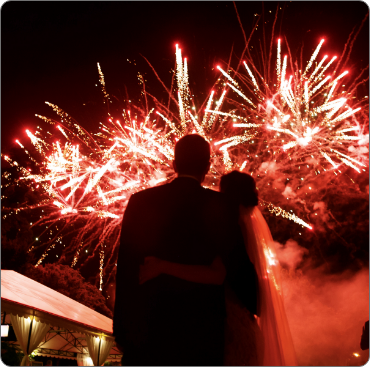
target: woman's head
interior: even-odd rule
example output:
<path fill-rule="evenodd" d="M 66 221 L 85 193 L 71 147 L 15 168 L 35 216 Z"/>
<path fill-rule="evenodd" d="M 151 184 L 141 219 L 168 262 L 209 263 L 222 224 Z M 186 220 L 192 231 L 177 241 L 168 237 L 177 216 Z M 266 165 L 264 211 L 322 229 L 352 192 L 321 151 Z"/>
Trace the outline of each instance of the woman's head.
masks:
<path fill-rule="evenodd" d="M 250 207 L 258 205 L 258 194 L 255 181 L 251 175 L 237 171 L 232 171 L 232 172 L 221 177 L 220 184 L 220 191 L 226 194 L 233 200 L 242 205 L 246 207 Z"/>

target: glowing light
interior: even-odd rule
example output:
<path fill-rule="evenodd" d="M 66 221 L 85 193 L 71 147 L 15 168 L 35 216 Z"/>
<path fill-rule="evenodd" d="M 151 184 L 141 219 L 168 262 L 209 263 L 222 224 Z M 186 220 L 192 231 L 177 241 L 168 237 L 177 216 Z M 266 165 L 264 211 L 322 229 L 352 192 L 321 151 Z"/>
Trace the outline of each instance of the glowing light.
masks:
<path fill-rule="evenodd" d="M 324 41 L 324 39 L 322 39 L 311 57 L 303 74 L 303 78 L 308 71 L 311 68 L 312 64 L 316 58 Z"/>
<path fill-rule="evenodd" d="M 252 127 L 257 122 L 251 116 L 255 115 L 259 122 L 266 122 L 259 127 L 279 133 L 268 138 L 275 145 L 279 146 L 278 139 L 283 143 L 281 147 L 283 152 L 289 152 L 296 159 L 309 148 L 311 156 L 314 152 L 317 158 L 322 157 L 335 168 L 342 163 L 346 163 L 348 158 L 344 161 L 332 150 L 341 151 L 344 155 L 346 147 L 341 142 L 350 141 L 363 141 L 362 135 L 358 127 L 348 126 L 350 118 L 360 111 L 361 107 L 353 109 L 346 106 L 347 110 L 341 111 L 348 102 L 346 95 L 341 94 L 341 98 L 332 99 L 335 94 L 335 89 L 338 80 L 344 77 L 349 72 L 343 71 L 334 81 L 330 82 L 331 76 L 321 77 L 323 73 L 337 58 L 335 55 L 325 67 L 324 65 L 329 56 L 324 56 L 314 70 L 309 74 L 311 68 L 325 40 L 320 41 L 309 61 L 301 78 L 290 76 L 289 81 L 285 80 L 288 63 L 286 55 L 281 66 L 280 52 L 280 39 L 278 43 L 276 79 L 281 81 L 276 86 L 276 91 L 272 91 L 269 86 L 265 85 L 269 95 L 273 95 L 273 98 L 267 98 L 258 87 L 259 108 L 246 106 L 242 109 L 248 111 L 248 124 L 234 124 L 233 127 Z M 246 66 L 248 76 L 254 86 L 256 81 L 250 69 Z M 228 85 L 246 100 L 245 94 L 229 83 Z M 233 141 L 232 137 L 226 137 L 218 141 L 215 145 L 225 142 Z M 266 108 L 262 107 L 261 101 L 265 101 Z M 324 93 L 327 88 L 330 88 L 329 94 Z M 345 120 L 345 127 L 339 124 Z M 357 134 L 348 135 L 344 134 L 349 132 Z M 275 150 L 274 155 L 279 154 Z M 311 99 L 314 94 L 315 100 Z M 251 106 L 254 101 L 250 101 Z M 301 104 L 305 106 L 301 109 Z"/>
<path fill-rule="evenodd" d="M 247 162 L 248 161 L 244 161 L 241 166 L 240 168 L 240 172 L 243 171 L 246 166 Z"/>
<path fill-rule="evenodd" d="M 344 76 L 348 74 L 348 71 L 346 71 L 344 72 L 337 77 L 332 83 L 336 83 L 339 79 L 343 78 Z"/>
<path fill-rule="evenodd" d="M 155 100 L 156 114 L 151 115 L 153 110 L 138 108 L 123 111 L 121 122 L 109 113 L 96 134 L 92 134 L 81 127 L 66 113 L 56 105 L 46 102 L 61 119 L 57 134 L 66 142 L 47 136 L 41 139 L 41 133 L 33 134 L 27 130 L 28 137 L 43 157 L 34 175 L 7 156 L 2 155 L 7 162 L 21 172 L 22 179 L 34 189 L 38 184 L 44 198 L 32 208 L 48 207 L 48 212 L 34 226 L 45 225 L 57 227 L 61 220 L 72 235 L 68 251 L 73 259 L 71 265 L 76 266 L 81 253 L 99 253 L 99 290 L 103 286 L 116 262 L 113 254 L 117 253 L 121 221 L 130 195 L 140 190 L 163 183 L 175 177 L 170 165 L 174 157 L 174 144 L 185 134 L 195 132 L 205 137 L 211 144 L 211 168 L 204 185 L 215 190 L 221 175 L 234 169 L 247 171 L 255 177 L 260 191 L 261 205 L 273 215 L 280 216 L 311 230 L 313 226 L 294 214 L 264 199 L 266 183 L 271 184 L 271 172 L 275 175 L 289 173 L 290 182 L 298 180 L 314 191 L 316 186 L 312 182 L 317 175 L 323 176 L 326 171 L 337 174 L 336 169 L 345 164 L 360 173 L 359 167 L 367 167 L 366 153 L 351 153 L 350 147 L 363 141 L 367 132 L 356 119 L 363 111 L 357 104 L 351 109 L 352 96 L 336 92 L 337 82 L 348 73 L 342 73 L 333 81 L 323 74 L 337 58 L 333 57 L 325 66 L 327 56 L 309 73 L 319 53 L 323 39 L 312 55 L 303 75 L 294 72 L 286 81 L 287 70 L 295 70 L 289 63 L 286 55 L 281 63 L 280 38 L 277 47 L 276 76 L 266 79 L 251 60 L 244 62 L 242 85 L 248 85 L 248 91 L 242 91 L 237 81 L 241 74 L 236 74 L 233 79 L 219 67 L 228 88 L 212 90 L 206 104 L 200 111 L 191 113 L 193 100 L 190 92 L 187 60 L 182 58 L 181 49 L 176 45 L 176 71 L 177 93 L 171 92 L 171 108 Z M 46 244 L 46 248 L 35 266 L 39 265 L 59 242 L 63 232 L 57 229 L 55 237 L 40 236 L 38 244 Z M 98 63 L 99 79 L 106 104 L 109 100 L 103 73 Z M 277 262 L 274 254 L 267 251 L 265 255 L 271 267 Z M 54 120 L 38 115 L 45 123 L 56 124 Z M 235 100 L 226 99 L 227 89 Z M 95 245 L 94 251 L 86 251 Z M 289 204 L 294 201 L 289 195 Z M 23 150 L 23 145 L 16 141 Z"/>
<path fill-rule="evenodd" d="M 16 142 L 21 148 L 25 148 L 24 147 L 17 139 Z"/>
<path fill-rule="evenodd" d="M 233 124 L 233 127 L 246 127 L 248 128 L 253 127 L 257 127 L 261 126 L 261 124 L 257 124 L 249 123 L 245 124 L 242 123 L 238 124 Z"/>
<path fill-rule="evenodd" d="M 206 125 L 207 121 L 208 114 L 207 113 L 211 106 L 213 100 L 214 92 L 215 91 L 211 91 L 211 93 L 207 103 L 205 111 L 202 122 L 202 127 L 204 127 Z"/>
<path fill-rule="evenodd" d="M 254 107 L 256 107 L 250 99 L 246 97 L 243 93 L 232 85 L 228 83 L 227 82 L 227 86 L 229 86 L 231 88 L 238 94 Z"/>
<path fill-rule="evenodd" d="M 233 79 L 219 66 L 217 66 L 217 69 L 221 71 L 222 74 L 236 86 L 238 86 L 238 83 Z"/>
<path fill-rule="evenodd" d="M 294 221 L 294 222 L 299 224 L 312 230 L 312 226 L 308 224 L 301 219 L 297 217 L 297 216 L 286 211 L 279 207 L 274 206 L 272 203 L 269 203 L 262 201 L 262 205 L 264 205 L 269 211 L 269 212 L 274 214 L 277 216 L 281 216 L 290 220 Z"/>
<path fill-rule="evenodd" d="M 69 207 L 67 208 L 66 208 L 62 210 L 61 209 L 61 214 L 75 213 L 79 213 L 78 212 L 76 209 Z"/>
<path fill-rule="evenodd" d="M 285 76 L 287 64 L 287 56 L 284 56 L 282 70 L 281 69 L 281 73 L 280 86 L 282 90 L 285 83 Z"/>
<path fill-rule="evenodd" d="M 210 130 L 211 129 L 213 125 L 216 120 L 216 116 L 219 114 L 217 112 L 219 111 L 222 105 L 223 100 L 226 94 L 226 90 L 224 90 L 221 96 L 219 101 L 216 103 L 216 107 L 214 111 L 212 113 L 210 118 L 209 118 L 207 126 L 208 130 Z"/>
<path fill-rule="evenodd" d="M 322 65 L 328 56 L 326 54 L 321 61 L 317 66 L 314 71 L 309 78 L 309 80 L 313 79 L 313 78 L 318 71 L 322 66 Z"/>
<path fill-rule="evenodd" d="M 58 125 L 57 127 L 68 140 L 69 140 L 68 136 L 67 135 L 61 126 Z"/>
<path fill-rule="evenodd" d="M 257 82 L 248 66 L 244 60 L 243 63 L 247 71 L 251 78 L 253 84 L 258 91 L 259 88 Z"/>
<path fill-rule="evenodd" d="M 350 160 L 364 167 L 366 167 L 366 165 L 351 157 L 340 152 L 333 149 L 333 153 L 334 152 L 348 159 L 349 160 Z"/>
<path fill-rule="evenodd" d="M 277 54 L 277 62 L 276 66 L 277 80 L 278 84 L 280 84 L 281 66 L 281 52 L 280 43 L 280 39 L 278 39 Z"/>

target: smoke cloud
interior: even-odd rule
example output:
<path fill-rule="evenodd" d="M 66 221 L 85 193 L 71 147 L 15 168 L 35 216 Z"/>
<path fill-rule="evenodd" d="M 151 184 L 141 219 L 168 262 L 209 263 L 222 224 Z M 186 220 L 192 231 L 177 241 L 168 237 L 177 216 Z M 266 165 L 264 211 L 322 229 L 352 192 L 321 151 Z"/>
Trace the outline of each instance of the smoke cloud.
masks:
<path fill-rule="evenodd" d="M 364 324 L 369 318 L 369 269 L 365 268 L 354 274 L 349 271 L 338 274 L 327 274 L 324 266 L 314 269 L 312 268 L 310 258 L 306 256 L 309 252 L 306 248 L 300 246 L 296 241 L 290 239 L 283 245 L 275 241 L 276 253 L 282 267 L 281 276 L 286 313 L 290 327 L 299 365 L 310 365 L 319 366 L 364 365 L 368 360 L 369 352 L 360 350 L 360 341 Z M 321 203 L 316 203 L 316 209 L 325 210 Z"/>
<path fill-rule="evenodd" d="M 358 155 L 364 154 L 368 153 L 369 150 L 368 147 L 364 146 L 360 146 L 356 148 L 357 147 L 351 146 L 348 148 L 349 152 L 354 153 Z"/>
<path fill-rule="evenodd" d="M 274 174 L 279 167 L 276 163 L 277 162 L 263 162 L 259 168 L 258 170 L 261 172 L 265 172 L 270 174 Z"/>
<path fill-rule="evenodd" d="M 294 266 L 298 264 L 301 254 L 297 243 L 289 242 L 288 252 L 280 251 L 280 258 L 290 265 L 290 270 L 282 269 L 282 281 L 285 306 L 299 365 L 314 365 L 318 366 L 329 365 L 333 366 L 348 365 L 363 365 L 368 361 L 369 352 L 360 350 L 360 342 L 363 324 L 369 319 L 369 269 L 364 269 L 355 274 L 345 272 L 339 275 L 327 275 L 322 268 L 305 270 L 294 270 Z"/>
<path fill-rule="evenodd" d="M 295 270 L 303 260 L 303 256 L 308 253 L 307 249 L 298 245 L 298 243 L 292 239 L 289 239 L 285 245 L 275 242 L 277 256 L 281 265 L 286 268 Z"/>
<path fill-rule="evenodd" d="M 287 185 L 282 193 L 283 196 L 291 199 L 295 198 L 298 195 L 293 191 L 292 187 Z"/>
<path fill-rule="evenodd" d="M 362 135 L 362 140 L 361 138 L 358 142 L 358 145 L 368 145 L 369 143 L 369 134 L 364 134 L 366 135 Z"/>

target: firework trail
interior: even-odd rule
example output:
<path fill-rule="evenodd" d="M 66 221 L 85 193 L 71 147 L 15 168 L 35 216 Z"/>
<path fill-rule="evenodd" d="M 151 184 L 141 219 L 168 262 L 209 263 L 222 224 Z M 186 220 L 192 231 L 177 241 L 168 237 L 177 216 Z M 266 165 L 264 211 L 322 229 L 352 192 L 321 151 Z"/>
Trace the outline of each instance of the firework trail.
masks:
<path fill-rule="evenodd" d="M 355 143 L 366 146 L 368 138 L 368 127 L 361 123 L 356 117 L 356 113 L 360 111 L 359 102 L 355 106 L 351 105 L 352 93 L 344 91 L 339 86 L 349 71 L 345 71 L 337 76 L 324 74 L 335 60 L 336 56 L 326 63 L 327 55 L 325 55 L 314 69 L 313 64 L 317 57 L 324 40 L 320 42 L 308 63 L 305 70 L 294 70 L 291 76 L 287 77 L 287 57 L 286 55 L 281 66 L 280 38 L 277 49 L 276 78 L 273 82 L 275 90 L 263 81 L 263 77 L 259 75 L 263 83 L 259 86 L 253 73 L 244 60 L 244 65 L 247 72 L 247 78 L 239 74 L 243 83 L 248 82 L 247 86 L 250 91 L 253 87 L 253 96 L 248 98 L 243 92 L 236 81 L 220 67 L 217 67 L 227 79 L 227 86 L 234 92 L 245 100 L 247 104 L 241 104 L 244 117 L 229 113 L 230 118 L 242 120 L 232 126 L 237 128 L 250 129 L 242 136 L 253 135 L 257 138 L 261 137 L 268 142 L 265 149 L 269 149 L 281 159 L 293 159 L 295 163 L 304 162 L 308 156 L 315 161 L 325 171 L 332 169 L 336 171 L 343 165 L 349 166 L 359 172 L 365 171 L 364 167 L 368 167 L 368 161 L 365 154 L 359 155 L 355 160 L 350 148 Z M 234 137 L 239 144 L 243 142 L 240 134 Z M 227 141 L 231 144 L 233 137 Z"/>
<path fill-rule="evenodd" d="M 21 172 L 21 180 L 32 186 L 41 185 L 47 199 L 35 206 L 20 209 L 34 209 L 44 207 L 46 212 L 36 223 L 31 223 L 33 227 L 44 227 L 43 232 L 32 245 L 29 252 L 45 246 L 45 251 L 35 266 L 40 265 L 48 254 L 49 250 L 62 243 L 62 238 L 69 238 L 70 243 L 64 251 L 61 261 L 73 253 L 72 267 L 76 266 L 80 254 L 93 246 L 92 258 L 98 250 L 100 258 L 100 289 L 102 288 L 103 266 L 104 262 L 114 264 L 123 212 L 131 193 L 150 187 L 167 180 L 167 172 L 170 179 L 170 163 L 173 158 L 173 147 L 168 143 L 164 132 L 151 130 L 147 125 L 153 125 L 150 116 L 152 109 L 144 121 L 139 122 L 136 117 L 132 117 L 130 111 L 122 111 L 123 123 L 110 117 L 107 125 L 101 124 L 100 132 L 92 136 L 56 105 L 49 104 L 60 117 L 63 127 L 54 120 L 36 115 L 43 120 L 55 125 L 67 141 L 63 146 L 59 140 L 50 144 L 45 142 L 51 138 L 41 138 L 41 129 L 34 133 L 26 132 L 44 160 L 41 165 L 34 160 L 40 167 L 40 174 L 32 174 L 9 157 L 3 156 L 5 160 Z M 99 68 L 100 79 L 104 81 L 104 76 Z M 81 144 L 72 144 L 76 140 Z M 22 143 L 16 142 L 22 147 Z"/>
<path fill-rule="evenodd" d="M 122 217 L 129 198 L 132 193 L 166 182 L 175 176 L 171 168 L 175 142 L 185 134 L 198 133 L 212 144 L 211 167 L 204 183 L 205 187 L 216 188 L 221 175 L 234 169 L 245 170 L 254 175 L 261 189 L 262 205 L 273 214 L 280 215 L 308 228 L 312 227 L 293 213 L 273 204 L 264 193 L 270 184 L 263 180 L 269 168 L 282 162 L 287 172 L 307 178 L 302 172 L 306 168 L 316 173 L 322 171 L 340 172 L 341 166 L 346 165 L 360 172 L 368 166 L 365 157 L 356 153 L 353 143 L 360 145 L 367 141 L 365 126 L 355 119 L 360 109 L 357 105 L 350 107 L 350 99 L 355 87 L 339 95 L 339 81 L 345 77 L 345 73 L 330 78 L 325 74 L 335 59 L 325 62 L 327 57 L 323 58 L 317 66 L 313 67 L 323 42 L 321 42 L 310 59 L 305 70 L 295 70 L 289 77 L 287 58 L 281 63 L 280 40 L 277 55 L 275 89 L 273 93 L 252 62 L 244 63 L 247 75 L 237 74 L 242 84 L 251 93 L 247 96 L 236 80 L 220 67 L 219 92 L 211 90 L 205 108 L 196 109 L 190 90 L 187 60 L 182 58 L 181 50 L 176 44 L 177 113 L 172 112 L 153 98 L 155 106 L 148 113 L 136 106 L 137 114 L 124 108 L 120 119 L 113 118 L 109 111 L 106 123 L 100 123 L 99 133 L 91 134 L 59 107 L 47 102 L 60 118 L 60 122 L 43 116 L 35 115 L 55 127 L 55 134 L 61 138 L 52 142 L 49 135 L 44 136 L 41 127 L 34 133 L 27 131 L 27 135 L 43 158 L 43 163 L 33 158 L 18 139 L 17 143 L 39 167 L 39 173 L 34 175 L 7 156 L 2 157 L 20 171 L 22 181 L 44 190 L 38 205 L 22 209 L 44 208 L 44 214 L 31 226 L 42 228 L 42 232 L 28 250 L 44 249 L 36 265 L 40 265 L 53 247 L 62 245 L 62 240 L 69 242 L 59 261 L 71 260 L 71 267 L 78 266 L 81 254 L 93 249 L 88 258 L 100 257 L 98 281 L 102 291 L 103 281 L 107 282 L 114 273 Z M 106 104 L 109 100 L 103 74 L 98 63 L 99 78 Z M 244 103 L 232 100 L 227 95 L 235 92 Z M 225 113 L 225 105 L 231 103 L 236 107 Z M 151 97 L 143 85 L 147 107 L 147 96 Z"/>
<path fill-rule="evenodd" d="M 368 96 L 357 98 L 357 87 L 369 79 L 360 79 L 366 69 L 355 78 L 349 79 L 349 72 L 338 67 L 336 56 L 319 56 L 325 40 L 321 40 L 304 69 L 285 55 L 282 59 L 281 42 L 280 38 L 277 42 L 275 72 L 273 78 L 268 74 L 261 74 L 250 54 L 248 59 L 242 63 L 245 72 L 231 69 L 225 70 L 218 66 L 228 90 L 226 101 L 233 106 L 229 112 L 213 111 L 218 114 L 229 117 L 229 122 L 233 121 L 234 132 L 229 131 L 226 138 L 215 143 L 223 152 L 228 151 L 234 169 L 244 170 L 254 175 L 263 198 L 268 198 L 276 204 L 276 191 L 277 181 L 285 181 L 285 189 L 282 193 L 286 200 L 293 199 L 300 202 L 305 212 L 309 214 L 307 195 L 316 188 L 326 179 L 325 186 L 334 181 L 336 177 L 344 174 L 352 183 L 357 174 L 368 175 L 368 152 L 369 136 L 368 113 Z M 276 214 L 276 208 L 266 202 L 266 209 Z M 346 43 L 345 51 L 348 43 L 352 49 L 353 40 Z M 338 63 L 345 57 L 344 52 Z"/>

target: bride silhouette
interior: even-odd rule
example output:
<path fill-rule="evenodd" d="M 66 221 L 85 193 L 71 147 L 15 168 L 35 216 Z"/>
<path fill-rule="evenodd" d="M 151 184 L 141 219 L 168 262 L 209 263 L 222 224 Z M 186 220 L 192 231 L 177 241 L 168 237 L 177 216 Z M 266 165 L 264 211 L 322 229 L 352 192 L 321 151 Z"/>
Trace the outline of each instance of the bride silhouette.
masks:
<path fill-rule="evenodd" d="M 220 190 L 239 204 L 239 224 L 242 230 L 247 253 L 256 270 L 259 282 L 259 288 L 258 317 L 256 318 L 259 328 L 254 324 L 250 324 L 250 329 L 254 331 L 254 339 L 247 330 L 243 335 L 245 340 L 252 340 L 256 345 L 255 349 L 257 353 L 252 360 L 248 355 L 250 351 L 243 342 L 243 338 L 233 338 L 234 345 L 228 346 L 228 334 L 240 335 L 242 326 L 238 326 L 234 320 L 229 320 L 230 307 L 239 320 L 245 320 L 246 311 L 242 312 L 227 298 L 228 321 L 226 333 L 225 365 L 241 365 L 243 361 L 250 362 L 244 364 L 249 365 L 254 364 L 268 366 L 297 365 L 294 348 L 284 306 L 280 277 L 280 268 L 272 236 L 268 226 L 262 214 L 258 208 L 258 195 L 255 182 L 251 175 L 235 171 L 221 177 Z M 244 353 L 235 353 L 235 350 L 244 350 Z"/>
<path fill-rule="evenodd" d="M 227 316 L 225 331 L 225 344 L 224 365 L 262 365 L 266 366 L 297 365 L 295 352 L 288 323 L 285 312 L 280 279 L 280 268 L 270 230 L 258 207 L 258 194 L 254 179 L 250 175 L 236 171 L 222 176 L 220 183 L 220 190 L 239 206 L 239 224 L 242 230 L 247 253 L 257 272 L 259 287 L 259 295 L 256 315 L 251 314 L 241 303 L 225 283 L 225 291 Z M 140 266 L 140 280 L 141 284 L 163 273 L 190 281 L 199 283 L 222 284 L 227 273 L 220 257 L 216 257 L 210 266 L 177 264 L 159 259 L 153 256 L 145 258 L 144 265 Z"/>

